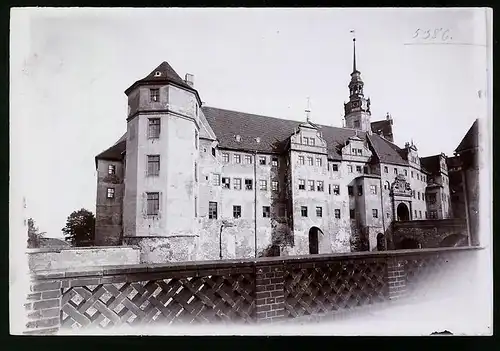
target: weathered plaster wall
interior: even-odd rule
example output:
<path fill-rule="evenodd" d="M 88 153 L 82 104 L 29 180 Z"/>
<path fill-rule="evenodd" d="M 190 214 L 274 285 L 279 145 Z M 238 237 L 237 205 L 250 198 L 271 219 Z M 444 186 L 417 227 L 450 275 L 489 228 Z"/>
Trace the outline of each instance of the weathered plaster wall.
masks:
<path fill-rule="evenodd" d="M 124 170 L 122 162 L 103 160 L 97 160 L 97 185 L 96 208 L 95 241 L 95 245 L 100 246 L 105 246 L 120 245 L 121 241 L 122 225 L 122 210 L 124 190 L 123 179 Z M 108 165 L 115 165 L 115 175 L 108 174 Z M 114 189 L 114 198 L 107 198 L 108 187 Z"/>
<path fill-rule="evenodd" d="M 55 249 L 51 248 L 37 249 L 29 249 L 27 252 L 30 270 L 39 270 L 58 269 L 93 266 L 116 265 L 137 264 L 141 263 L 140 258 L 140 248 L 131 246 L 116 246 L 114 247 L 103 247 L 67 248 Z"/>

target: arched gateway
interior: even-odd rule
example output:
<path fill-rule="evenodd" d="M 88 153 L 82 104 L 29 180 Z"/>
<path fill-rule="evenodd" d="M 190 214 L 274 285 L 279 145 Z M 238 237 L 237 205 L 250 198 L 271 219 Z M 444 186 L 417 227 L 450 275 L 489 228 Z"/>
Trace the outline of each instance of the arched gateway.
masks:
<path fill-rule="evenodd" d="M 402 203 L 400 203 L 397 207 L 397 217 L 398 221 L 406 221 L 410 220 L 409 210 L 406 204 Z"/>
<path fill-rule="evenodd" d="M 323 234 L 321 230 L 319 228 L 315 227 L 311 227 L 309 231 L 309 253 L 312 254 L 319 254 L 319 234 Z"/>

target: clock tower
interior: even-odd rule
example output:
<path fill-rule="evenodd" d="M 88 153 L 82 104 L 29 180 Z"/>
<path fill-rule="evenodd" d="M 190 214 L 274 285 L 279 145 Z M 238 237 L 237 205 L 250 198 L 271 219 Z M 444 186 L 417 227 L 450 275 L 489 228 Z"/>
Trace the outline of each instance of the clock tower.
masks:
<path fill-rule="evenodd" d="M 345 118 L 345 124 L 347 128 L 350 128 L 371 133 L 371 124 L 370 119 L 371 115 L 370 108 L 370 99 L 364 97 L 363 89 L 364 85 L 359 72 L 356 66 L 356 56 L 355 45 L 356 39 L 353 37 L 353 71 L 351 74 L 351 80 L 348 86 L 350 93 L 348 102 L 344 104 Z"/>

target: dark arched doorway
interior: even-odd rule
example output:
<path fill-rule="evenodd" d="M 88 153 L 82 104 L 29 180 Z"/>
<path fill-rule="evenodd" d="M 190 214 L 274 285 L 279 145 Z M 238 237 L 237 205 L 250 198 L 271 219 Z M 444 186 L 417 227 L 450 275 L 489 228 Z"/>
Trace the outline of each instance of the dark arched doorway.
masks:
<path fill-rule="evenodd" d="M 408 207 L 404 203 L 400 203 L 397 207 L 397 215 L 398 221 L 406 221 L 410 220 L 409 211 Z"/>
<path fill-rule="evenodd" d="M 386 249 L 385 240 L 385 236 L 381 233 L 380 232 L 377 236 L 377 251 L 384 251 Z"/>
<path fill-rule="evenodd" d="M 417 240 L 409 238 L 404 238 L 400 243 L 399 247 L 401 248 L 399 249 L 417 249 L 421 248 L 421 246 L 419 242 Z"/>
<path fill-rule="evenodd" d="M 312 254 L 318 254 L 319 252 L 319 234 L 323 234 L 319 228 L 315 227 L 311 227 L 309 231 L 309 253 Z"/>
<path fill-rule="evenodd" d="M 466 236 L 459 234 L 452 234 L 443 239 L 439 245 L 441 247 L 457 247 L 466 246 L 468 245 L 468 241 Z"/>

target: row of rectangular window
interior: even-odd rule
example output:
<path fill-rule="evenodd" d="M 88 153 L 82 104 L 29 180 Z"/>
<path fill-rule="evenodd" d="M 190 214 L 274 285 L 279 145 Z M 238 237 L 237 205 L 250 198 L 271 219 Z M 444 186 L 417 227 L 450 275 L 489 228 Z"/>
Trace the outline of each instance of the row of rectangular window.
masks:
<path fill-rule="evenodd" d="M 417 180 L 420 180 L 424 182 L 426 181 L 426 176 L 424 175 L 420 175 L 418 172 L 416 175 Z M 398 175 L 398 170 L 397 168 L 393 168 L 394 172 L 394 174 Z M 408 171 L 405 169 L 404 168 L 403 172 L 406 177 L 408 175 Z M 387 173 L 389 172 L 387 166 L 384 166 L 384 172 Z M 411 177 L 414 178 L 414 173 L 415 172 L 411 171 Z"/>
<path fill-rule="evenodd" d="M 233 160 L 235 164 L 241 164 L 242 162 L 241 154 L 233 154 Z M 224 163 L 229 163 L 230 161 L 230 157 L 229 153 L 223 152 L 222 155 L 222 159 Z M 253 156 L 251 155 L 244 155 L 244 160 L 246 164 L 252 164 L 253 162 Z M 259 156 L 258 158 L 260 166 L 261 165 L 266 165 L 267 163 L 267 156 Z M 271 165 L 275 167 L 279 166 L 278 165 L 278 157 L 272 155 L 271 160 Z"/>
<path fill-rule="evenodd" d="M 233 190 L 242 190 L 242 178 L 233 178 Z M 231 189 L 231 178 L 227 177 L 222 177 L 222 187 L 225 189 Z M 212 184 L 215 186 L 221 186 L 221 178 L 219 174 L 213 174 Z M 253 179 L 244 179 L 245 184 L 245 190 L 253 190 Z M 262 178 L 259 182 L 259 189 L 265 191 L 268 189 L 268 184 L 267 180 L 262 180 Z M 275 191 L 279 191 L 279 181 L 271 181 L 271 190 Z"/>

